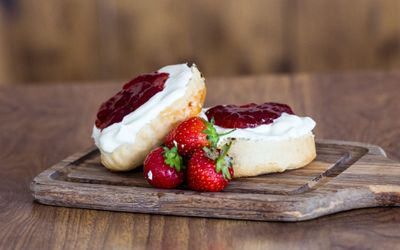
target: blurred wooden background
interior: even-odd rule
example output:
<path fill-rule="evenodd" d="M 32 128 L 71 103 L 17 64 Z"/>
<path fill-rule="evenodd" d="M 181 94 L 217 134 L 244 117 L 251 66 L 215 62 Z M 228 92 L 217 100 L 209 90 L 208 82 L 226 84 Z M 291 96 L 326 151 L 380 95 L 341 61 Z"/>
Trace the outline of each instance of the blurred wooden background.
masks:
<path fill-rule="evenodd" d="M 111 79 L 127 79 L 139 73 L 152 71 L 164 65 L 188 61 L 195 61 L 206 76 L 214 76 L 298 72 L 315 72 L 345 70 L 400 69 L 400 0 L 188 0 L 154 0 L 150 1 L 126 0 L 0 0 L 0 83 L 92 80 Z"/>

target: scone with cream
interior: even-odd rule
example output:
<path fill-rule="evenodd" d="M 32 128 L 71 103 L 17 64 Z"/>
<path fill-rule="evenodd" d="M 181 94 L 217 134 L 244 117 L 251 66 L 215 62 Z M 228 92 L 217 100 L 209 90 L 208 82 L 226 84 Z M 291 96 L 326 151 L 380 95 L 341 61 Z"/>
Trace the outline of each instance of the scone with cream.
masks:
<path fill-rule="evenodd" d="M 310 117 L 300 117 L 294 114 L 291 108 L 285 104 L 273 103 L 266 103 L 259 105 L 251 103 L 243 106 L 229 105 L 220 105 L 210 108 L 204 110 L 201 115 L 206 120 L 214 120 L 216 129 L 219 134 L 223 134 L 234 129 L 234 131 L 221 137 L 219 141 L 220 146 L 232 140 L 232 145 L 228 154 L 233 158 L 233 165 L 235 177 L 253 176 L 276 172 L 282 172 L 286 170 L 300 168 L 311 162 L 316 156 L 316 151 L 314 137 L 312 130 L 316 124 Z"/>
<path fill-rule="evenodd" d="M 141 165 L 145 157 L 154 147 L 158 146 L 169 131 L 178 123 L 188 118 L 199 114 L 203 105 L 206 93 L 206 89 L 204 79 L 195 65 L 180 64 L 163 67 L 156 72 L 139 76 L 124 85 L 121 91 L 102 104 L 98 112 L 92 136 L 101 153 L 101 163 L 110 170 L 124 171 L 133 169 Z"/>

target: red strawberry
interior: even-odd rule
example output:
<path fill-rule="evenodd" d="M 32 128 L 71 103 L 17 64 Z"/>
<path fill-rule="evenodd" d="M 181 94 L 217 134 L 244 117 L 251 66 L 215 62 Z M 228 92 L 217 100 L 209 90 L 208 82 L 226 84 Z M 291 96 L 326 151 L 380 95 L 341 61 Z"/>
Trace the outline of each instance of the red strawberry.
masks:
<path fill-rule="evenodd" d="M 183 170 L 184 168 L 182 157 L 178 154 L 176 146 L 170 149 L 166 147 L 157 147 L 148 154 L 144 162 L 144 176 L 148 183 L 155 187 L 160 188 L 173 188 L 179 186 L 183 182 L 184 176 Z"/>
<path fill-rule="evenodd" d="M 165 140 L 165 145 L 170 148 L 177 145 L 179 154 L 186 157 L 190 157 L 196 149 L 206 147 L 216 148 L 218 141 L 220 136 L 228 133 L 218 134 L 214 126 L 213 121 L 209 122 L 199 117 L 193 117 L 186 120 L 181 123 L 174 129 L 170 131 Z M 227 132 L 230 133 L 231 131 Z"/>
<path fill-rule="evenodd" d="M 203 149 L 196 149 L 189 161 L 188 166 L 187 173 L 187 177 L 188 185 L 190 189 L 198 191 L 202 191 L 217 192 L 223 190 L 228 184 L 231 179 L 234 175 L 234 173 L 231 162 L 231 158 L 227 156 L 227 152 L 228 152 L 231 144 L 228 144 L 223 147 L 221 151 L 217 150 L 211 150 L 207 148 Z"/>
<path fill-rule="evenodd" d="M 201 147 L 210 145 L 207 139 L 207 135 L 203 132 L 207 127 L 206 123 L 202 118 L 198 117 L 193 117 L 186 120 L 181 123 L 167 135 L 165 142 L 166 147 L 172 147 L 176 145 L 178 148 L 178 152 L 183 156 L 190 156 L 195 149 Z"/>

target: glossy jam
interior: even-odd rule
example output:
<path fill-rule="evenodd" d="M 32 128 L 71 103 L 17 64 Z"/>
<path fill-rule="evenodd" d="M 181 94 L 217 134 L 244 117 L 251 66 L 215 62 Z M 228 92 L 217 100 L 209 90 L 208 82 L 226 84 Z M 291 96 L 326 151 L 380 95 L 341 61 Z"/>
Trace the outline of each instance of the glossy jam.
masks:
<path fill-rule="evenodd" d="M 292 110 L 289 106 L 285 104 L 273 103 L 266 103 L 258 105 L 253 103 L 240 106 L 232 105 L 219 105 L 209 109 L 205 112 L 208 119 L 214 118 L 215 124 L 221 127 L 226 128 L 253 128 L 264 124 L 268 124 L 272 123 L 274 119 L 280 117 L 283 112 L 290 114 L 294 114 Z"/>
<path fill-rule="evenodd" d="M 98 112 L 95 124 L 98 129 L 103 129 L 115 123 L 121 122 L 126 115 L 134 111 L 149 100 L 153 96 L 164 89 L 165 83 L 169 75 L 168 73 L 152 73 L 138 76 L 123 86 L 122 90 L 101 105 Z"/>

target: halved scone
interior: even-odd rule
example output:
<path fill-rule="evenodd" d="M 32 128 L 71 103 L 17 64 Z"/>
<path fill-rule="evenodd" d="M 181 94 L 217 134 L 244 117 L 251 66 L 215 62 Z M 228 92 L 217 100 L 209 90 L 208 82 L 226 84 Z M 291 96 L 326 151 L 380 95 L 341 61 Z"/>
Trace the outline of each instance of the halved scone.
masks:
<path fill-rule="evenodd" d="M 179 64 L 164 67 L 154 73 L 140 76 L 127 83 L 119 93 L 123 92 L 121 97 L 115 96 L 103 104 L 100 108 L 92 136 L 101 153 L 101 163 L 110 170 L 125 171 L 133 169 L 141 165 L 147 154 L 155 147 L 161 144 L 167 133 L 178 123 L 190 117 L 198 115 L 202 108 L 206 93 L 206 89 L 204 79 L 195 65 Z M 129 112 L 124 114 L 124 109 L 134 109 Z M 118 104 L 124 105 L 120 109 Z M 146 100 L 141 102 L 136 100 Z M 111 115 L 106 112 L 110 111 Z"/>
<path fill-rule="evenodd" d="M 220 105 L 206 109 L 200 115 L 207 120 L 214 120 L 216 129 L 219 134 L 225 134 L 220 139 L 218 143 L 219 147 L 227 143 L 232 143 L 228 154 L 233 160 L 234 177 L 239 177 L 254 176 L 304 167 L 312 161 L 316 156 L 316 150 L 314 138 L 312 131 L 316 124 L 310 117 L 301 117 L 294 114 L 292 110 L 288 105 L 276 103 L 265 103 L 260 105 L 254 104 L 249 104 L 240 106 L 234 105 Z"/>

